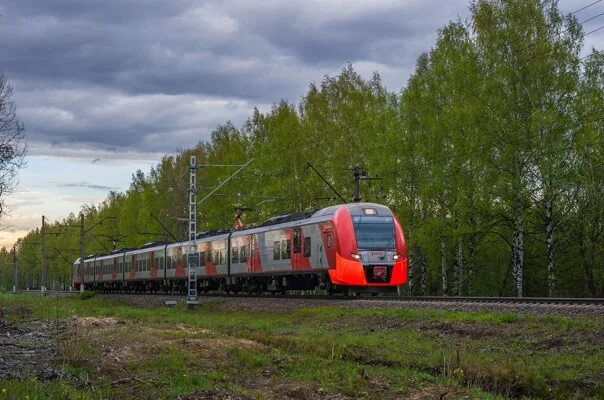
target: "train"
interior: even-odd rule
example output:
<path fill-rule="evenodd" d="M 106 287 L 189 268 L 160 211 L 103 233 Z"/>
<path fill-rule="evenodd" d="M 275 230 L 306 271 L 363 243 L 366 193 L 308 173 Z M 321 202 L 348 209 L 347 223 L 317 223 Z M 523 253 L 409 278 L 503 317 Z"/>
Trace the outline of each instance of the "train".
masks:
<path fill-rule="evenodd" d="M 175 293 L 187 293 L 188 263 L 192 265 L 197 276 L 197 288 L 200 293 L 215 291 L 230 293 L 284 293 L 291 290 L 324 290 L 328 295 L 335 292 L 356 293 L 366 291 L 372 293 L 391 290 L 407 282 L 407 254 L 404 234 L 400 222 L 387 206 L 371 203 L 347 203 L 328 207 L 312 212 L 301 212 L 279 215 L 259 225 L 226 231 L 212 231 L 199 233 L 194 241 L 150 243 L 140 248 L 116 250 L 108 254 L 94 254 L 74 261 L 72 273 L 72 286 L 100 292 Z"/>

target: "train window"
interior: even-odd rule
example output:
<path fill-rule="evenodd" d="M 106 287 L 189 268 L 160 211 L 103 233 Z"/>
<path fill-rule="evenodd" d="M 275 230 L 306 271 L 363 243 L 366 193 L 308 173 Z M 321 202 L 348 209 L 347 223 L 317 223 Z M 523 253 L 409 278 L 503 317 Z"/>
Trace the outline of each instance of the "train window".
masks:
<path fill-rule="evenodd" d="M 331 234 L 327 234 L 327 247 L 330 248 L 331 246 Z"/>
<path fill-rule="evenodd" d="M 205 251 L 203 251 L 199 253 L 199 262 L 201 266 L 205 265 L 206 260 L 205 259 L 206 254 Z"/>
<path fill-rule="evenodd" d="M 281 258 L 284 259 L 288 259 L 290 258 L 291 248 L 291 240 L 287 239 L 289 240 L 283 240 L 281 243 Z"/>
<path fill-rule="evenodd" d="M 311 257 L 311 248 L 312 250 L 311 243 L 311 237 L 305 237 L 304 240 L 304 257 Z"/>
<path fill-rule="evenodd" d="M 225 249 L 221 249 L 220 252 L 220 263 L 221 265 L 225 265 L 227 263 L 226 260 L 226 251 Z"/>
<path fill-rule="evenodd" d="M 213 253 L 213 261 L 215 265 L 219 264 L 220 263 L 219 252 L 218 250 L 214 250 Z"/>
<path fill-rule="evenodd" d="M 301 250 L 301 231 L 300 227 L 295 227 L 293 230 L 293 252 L 298 254 Z"/>
<path fill-rule="evenodd" d="M 280 258 L 281 251 L 280 246 L 280 242 L 275 240 L 273 248 L 273 252 L 274 260 L 279 260 Z"/>
<path fill-rule="evenodd" d="M 231 250 L 231 262 L 234 263 L 239 263 L 239 250 L 237 246 L 233 246 Z"/>
<path fill-rule="evenodd" d="M 246 246 L 241 246 L 240 249 L 240 255 L 239 253 L 240 258 L 240 262 L 244 263 L 245 262 L 247 261 L 246 248 Z"/>

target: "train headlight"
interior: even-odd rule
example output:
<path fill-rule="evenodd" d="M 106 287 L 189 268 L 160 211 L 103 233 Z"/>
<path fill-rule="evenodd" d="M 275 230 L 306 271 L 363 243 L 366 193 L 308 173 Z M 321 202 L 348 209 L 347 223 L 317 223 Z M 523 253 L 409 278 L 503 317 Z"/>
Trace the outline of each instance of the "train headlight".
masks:
<path fill-rule="evenodd" d="M 351 253 L 351 257 L 357 260 L 360 260 L 361 258 L 361 256 L 360 255 L 355 253 Z"/>
<path fill-rule="evenodd" d="M 393 260 L 397 261 L 398 260 L 402 257 L 398 254 L 394 254 L 396 255 L 393 255 Z"/>

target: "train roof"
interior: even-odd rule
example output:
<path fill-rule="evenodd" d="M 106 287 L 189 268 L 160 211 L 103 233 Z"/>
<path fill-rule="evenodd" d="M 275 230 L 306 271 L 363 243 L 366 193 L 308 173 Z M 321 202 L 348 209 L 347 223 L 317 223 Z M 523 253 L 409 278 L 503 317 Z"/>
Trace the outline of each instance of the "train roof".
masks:
<path fill-rule="evenodd" d="M 196 238 L 197 239 L 201 239 L 206 237 L 217 236 L 224 234 L 227 234 L 231 231 L 227 230 L 220 230 L 216 229 L 218 230 L 211 230 L 197 233 Z"/>
<path fill-rule="evenodd" d="M 152 241 L 154 242 L 149 242 L 137 248 L 128 249 L 128 251 L 143 249 L 145 249 L 155 247 L 159 247 L 167 245 L 173 243 L 169 241 Z"/>
<path fill-rule="evenodd" d="M 288 222 L 292 222 L 310 218 L 314 214 L 316 213 L 316 209 L 315 211 L 305 212 L 296 212 L 283 214 L 273 217 L 261 224 L 254 226 L 254 228 L 258 228 L 268 226 L 275 225 Z"/>

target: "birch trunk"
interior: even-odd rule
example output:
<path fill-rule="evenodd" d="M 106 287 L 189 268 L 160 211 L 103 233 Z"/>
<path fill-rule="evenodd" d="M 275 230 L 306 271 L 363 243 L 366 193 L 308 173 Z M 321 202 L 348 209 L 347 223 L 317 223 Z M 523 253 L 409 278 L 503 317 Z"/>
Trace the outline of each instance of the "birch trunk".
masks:
<path fill-rule="evenodd" d="M 456 282 L 456 295 L 463 295 L 463 289 L 464 281 L 463 277 L 464 273 L 463 268 L 464 268 L 463 253 L 463 238 L 459 237 L 455 250 L 455 260 Z"/>
<path fill-rule="evenodd" d="M 512 261 L 512 272 L 515 289 L 515 293 L 517 297 L 523 297 L 523 272 L 524 250 L 523 246 L 524 238 L 523 213 L 523 208 L 519 201 L 517 202 L 513 224 L 513 238 Z"/>
<path fill-rule="evenodd" d="M 547 274 L 548 293 L 549 297 L 553 297 L 555 292 L 554 246 L 554 232 L 553 209 L 553 203 L 549 197 L 545 201 L 545 213 L 546 235 L 545 239 L 547 254 Z"/>
<path fill-rule="evenodd" d="M 414 247 L 412 247 L 408 253 L 408 268 L 407 272 L 408 276 L 408 280 L 407 285 L 409 293 L 411 294 L 413 289 L 414 283 L 414 276 L 415 258 L 415 254 Z"/>
<path fill-rule="evenodd" d="M 442 283 L 442 292 L 443 296 L 447 296 L 448 294 L 447 272 L 446 267 L 446 247 L 445 243 L 444 238 L 441 237 L 440 248 L 441 269 Z"/>
<path fill-rule="evenodd" d="M 474 263 L 476 251 L 476 239 L 474 235 L 471 235 L 469 239 L 468 246 L 468 256 L 466 268 L 467 270 L 467 276 L 465 288 L 467 295 L 473 295 L 473 287 L 472 282 L 473 284 Z"/>
<path fill-rule="evenodd" d="M 420 288 L 422 296 L 427 294 L 427 268 L 425 256 L 422 248 L 419 249 L 420 259 L 419 263 L 420 267 Z"/>

